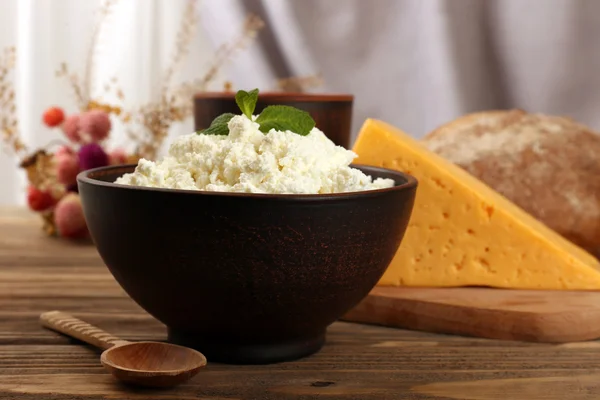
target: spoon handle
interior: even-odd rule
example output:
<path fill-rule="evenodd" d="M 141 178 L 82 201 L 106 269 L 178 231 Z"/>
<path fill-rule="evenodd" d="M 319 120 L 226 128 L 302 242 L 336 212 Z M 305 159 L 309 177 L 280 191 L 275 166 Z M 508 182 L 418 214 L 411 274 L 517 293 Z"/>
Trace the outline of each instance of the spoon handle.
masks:
<path fill-rule="evenodd" d="M 127 344 L 128 342 L 110 334 L 92 325 L 63 312 L 57 311 L 49 311 L 40 315 L 40 323 L 45 327 L 59 332 L 78 339 L 97 347 L 105 350 L 117 345 Z"/>

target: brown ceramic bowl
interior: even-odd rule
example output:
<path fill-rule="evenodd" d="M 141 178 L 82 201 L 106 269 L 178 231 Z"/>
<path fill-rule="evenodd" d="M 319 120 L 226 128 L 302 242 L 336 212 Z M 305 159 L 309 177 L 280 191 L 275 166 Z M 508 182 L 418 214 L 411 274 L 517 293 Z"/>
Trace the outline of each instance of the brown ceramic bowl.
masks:
<path fill-rule="evenodd" d="M 348 94 L 320 94 L 277 92 L 260 92 L 254 114 L 258 114 L 268 105 L 286 105 L 301 109 L 309 113 L 315 121 L 318 128 L 337 145 L 350 148 L 353 101 L 353 96 Z M 226 113 L 240 114 L 241 112 L 235 102 L 235 92 L 203 92 L 195 95 L 194 100 L 194 126 L 196 130 L 207 128 L 216 116 Z"/>
<path fill-rule="evenodd" d="M 168 341 L 200 350 L 211 361 L 231 363 L 266 363 L 295 359 L 317 352 L 324 343 L 326 328 L 362 300 L 379 280 L 399 247 L 412 211 L 417 184 L 415 178 L 399 172 L 379 168 L 358 166 L 368 175 L 395 179 L 396 185 L 391 188 L 360 192 L 323 195 L 293 195 L 226 193 L 147 188 L 113 184 L 115 178 L 134 170 L 134 165 L 97 168 L 80 173 L 77 179 L 86 220 L 100 255 L 119 284 L 145 310 L 168 327 Z"/>

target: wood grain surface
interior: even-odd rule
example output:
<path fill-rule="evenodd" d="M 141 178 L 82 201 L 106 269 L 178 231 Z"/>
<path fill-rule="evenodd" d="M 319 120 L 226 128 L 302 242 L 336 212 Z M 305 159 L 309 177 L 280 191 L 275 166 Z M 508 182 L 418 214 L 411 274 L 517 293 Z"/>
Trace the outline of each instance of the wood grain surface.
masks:
<path fill-rule="evenodd" d="M 439 333 L 446 333 L 496 339 L 554 343 L 564 343 L 596 339 L 600 338 L 600 291 L 586 291 L 514 290 L 489 288 L 421 288 L 377 287 L 360 303 L 341 319 L 351 322 L 366 323 Z"/>
<path fill-rule="evenodd" d="M 600 398 L 600 341 L 555 345 L 490 340 L 441 335 L 341 322 L 330 327 L 327 343 L 321 352 L 300 361 L 260 366 L 231 366 L 211 363 L 189 382 L 174 389 L 164 390 L 132 389 L 117 383 L 99 363 L 99 350 L 39 326 L 39 313 L 54 309 L 64 310 L 126 340 L 165 340 L 165 328 L 128 299 L 106 270 L 93 247 L 47 238 L 40 231 L 37 218 L 24 211 L 3 208 L 0 212 L 0 399 L 72 400 L 77 399 L 219 399 L 467 399 L 572 400 Z"/>

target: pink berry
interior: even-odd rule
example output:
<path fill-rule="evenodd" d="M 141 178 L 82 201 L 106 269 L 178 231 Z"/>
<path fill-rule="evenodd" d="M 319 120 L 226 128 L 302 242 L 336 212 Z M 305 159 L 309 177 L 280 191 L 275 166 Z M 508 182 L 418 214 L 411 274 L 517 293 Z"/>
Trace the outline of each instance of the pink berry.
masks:
<path fill-rule="evenodd" d="M 77 144 L 81 140 L 80 131 L 80 117 L 77 113 L 67 116 L 63 123 L 62 128 L 65 135 L 68 139 Z"/>
<path fill-rule="evenodd" d="M 76 183 L 76 175 L 80 172 L 79 165 L 79 161 L 76 154 L 67 155 L 69 154 L 65 154 L 57 158 L 57 180 L 62 184 L 66 185 L 70 185 Z"/>
<path fill-rule="evenodd" d="M 107 138 L 111 128 L 111 121 L 109 115 L 104 111 L 96 109 L 83 113 L 80 119 L 80 127 L 82 132 L 88 135 L 91 141 L 98 142 Z"/>
<path fill-rule="evenodd" d="M 115 149 L 109 153 L 109 164 L 112 165 L 116 165 L 125 164 L 127 160 L 127 154 L 124 149 L 118 148 L 116 149 Z"/>
<path fill-rule="evenodd" d="M 79 158 L 79 166 L 82 171 L 94 168 L 106 166 L 109 164 L 109 158 L 107 154 L 104 150 L 99 144 L 95 143 L 89 143 L 81 147 L 78 154 Z"/>
<path fill-rule="evenodd" d="M 58 148 L 54 153 L 55 158 L 60 158 L 64 156 L 71 156 L 75 154 L 74 150 L 71 147 L 64 145 Z"/>
<path fill-rule="evenodd" d="M 54 211 L 54 216 L 57 229 L 61 236 L 71 238 L 79 238 L 87 236 L 88 232 L 86 223 L 80 198 L 78 194 L 74 193 L 68 193 L 57 204 Z"/>

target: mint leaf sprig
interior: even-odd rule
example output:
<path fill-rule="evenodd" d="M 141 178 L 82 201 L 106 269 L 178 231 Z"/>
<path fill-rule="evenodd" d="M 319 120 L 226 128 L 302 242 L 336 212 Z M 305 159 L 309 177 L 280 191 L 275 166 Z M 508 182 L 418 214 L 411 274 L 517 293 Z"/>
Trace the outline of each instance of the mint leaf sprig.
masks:
<path fill-rule="evenodd" d="M 267 106 L 257 117 L 254 122 L 259 123 L 259 130 L 266 134 L 272 129 L 283 131 L 288 130 L 297 134 L 304 136 L 309 134 L 316 124 L 314 120 L 309 113 L 294 107 L 282 105 L 275 105 L 271 106 Z M 258 88 L 248 92 L 240 90 L 236 93 L 235 98 L 236 103 L 242 112 L 247 118 L 252 119 L 253 114 L 258 100 Z M 198 134 L 228 135 L 229 131 L 228 126 L 228 122 L 236 115 L 229 113 L 224 113 L 215 118 L 207 129 L 196 132 Z"/>
<path fill-rule="evenodd" d="M 256 119 L 256 122 L 260 125 L 259 130 L 264 133 L 268 133 L 271 129 L 275 129 L 281 131 L 289 130 L 303 136 L 308 135 L 315 125 L 315 122 L 308 112 L 293 107 L 282 105 L 273 105 L 265 108 Z"/>
<path fill-rule="evenodd" d="M 225 136 L 229 134 L 228 122 L 236 115 L 230 113 L 225 113 L 218 116 L 212 121 L 210 126 L 203 130 L 197 132 L 195 133 L 200 133 L 214 135 L 221 135 Z"/>
<path fill-rule="evenodd" d="M 247 118 L 252 119 L 253 113 L 255 109 L 258 98 L 259 89 L 255 89 L 248 92 L 240 90 L 236 93 L 235 98 L 236 103 L 242 112 Z"/>

